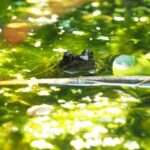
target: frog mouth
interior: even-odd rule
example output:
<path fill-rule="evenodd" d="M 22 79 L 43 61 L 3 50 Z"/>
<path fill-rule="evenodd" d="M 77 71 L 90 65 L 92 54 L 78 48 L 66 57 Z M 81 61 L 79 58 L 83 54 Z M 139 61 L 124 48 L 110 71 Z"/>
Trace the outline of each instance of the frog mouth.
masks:
<path fill-rule="evenodd" d="M 83 74 L 81 73 L 88 74 L 94 74 L 95 73 L 97 69 L 95 68 L 97 68 L 95 63 L 93 62 L 91 63 L 81 63 L 68 65 L 64 67 L 63 66 L 63 71 L 66 73 L 72 74 L 76 74 L 80 73 Z"/>

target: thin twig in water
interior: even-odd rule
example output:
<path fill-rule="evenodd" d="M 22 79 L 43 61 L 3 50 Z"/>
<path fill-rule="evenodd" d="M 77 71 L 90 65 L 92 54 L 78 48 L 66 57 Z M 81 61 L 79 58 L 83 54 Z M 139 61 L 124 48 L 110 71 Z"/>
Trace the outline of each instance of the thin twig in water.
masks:
<path fill-rule="evenodd" d="M 81 86 L 122 86 L 139 87 L 150 87 L 150 76 L 119 76 L 121 77 L 113 76 L 82 76 L 80 77 L 62 78 L 41 79 L 32 78 L 29 80 L 23 80 L 25 79 L 17 80 L 10 80 L 0 81 L 0 86 L 21 85 L 36 85 L 41 84 L 56 85 Z"/>

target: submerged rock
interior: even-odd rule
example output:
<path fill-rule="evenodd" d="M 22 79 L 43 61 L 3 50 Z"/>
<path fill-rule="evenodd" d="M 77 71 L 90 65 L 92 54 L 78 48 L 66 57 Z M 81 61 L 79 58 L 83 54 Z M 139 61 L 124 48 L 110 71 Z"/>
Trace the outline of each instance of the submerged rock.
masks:
<path fill-rule="evenodd" d="M 42 105 L 37 105 L 33 106 L 28 109 L 27 110 L 27 115 L 30 116 L 34 117 L 37 116 L 42 116 L 49 115 L 52 111 L 54 108 L 53 106 L 45 104 L 40 104 Z"/>

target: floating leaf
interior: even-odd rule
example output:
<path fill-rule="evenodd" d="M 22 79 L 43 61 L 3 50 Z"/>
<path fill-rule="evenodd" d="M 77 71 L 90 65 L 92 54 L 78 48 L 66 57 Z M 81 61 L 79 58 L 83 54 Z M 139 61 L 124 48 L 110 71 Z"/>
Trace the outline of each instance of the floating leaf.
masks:
<path fill-rule="evenodd" d="M 136 60 L 134 56 L 126 55 L 121 55 L 117 57 L 116 57 L 113 63 L 113 74 L 116 75 L 120 75 L 118 76 L 122 75 L 131 74 L 129 73 L 133 71 L 130 70 L 132 70 L 136 63 Z"/>
<path fill-rule="evenodd" d="M 149 70 L 150 63 L 149 52 L 148 54 L 140 56 L 141 57 L 136 58 L 135 56 L 125 55 L 121 55 L 115 58 L 114 62 L 113 63 L 113 74 L 118 76 L 131 75 L 150 75 L 150 68 Z"/>

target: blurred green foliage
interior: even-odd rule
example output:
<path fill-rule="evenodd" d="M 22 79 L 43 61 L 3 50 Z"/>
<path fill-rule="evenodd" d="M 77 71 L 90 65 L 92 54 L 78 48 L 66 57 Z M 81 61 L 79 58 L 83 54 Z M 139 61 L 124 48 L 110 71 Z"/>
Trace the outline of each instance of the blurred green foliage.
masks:
<path fill-rule="evenodd" d="M 1 3 L 0 6 L 0 16 L 2 16 L 4 12 L 5 11 L 6 11 L 11 2 L 11 0 L 1 0 L 0 3 Z"/>

